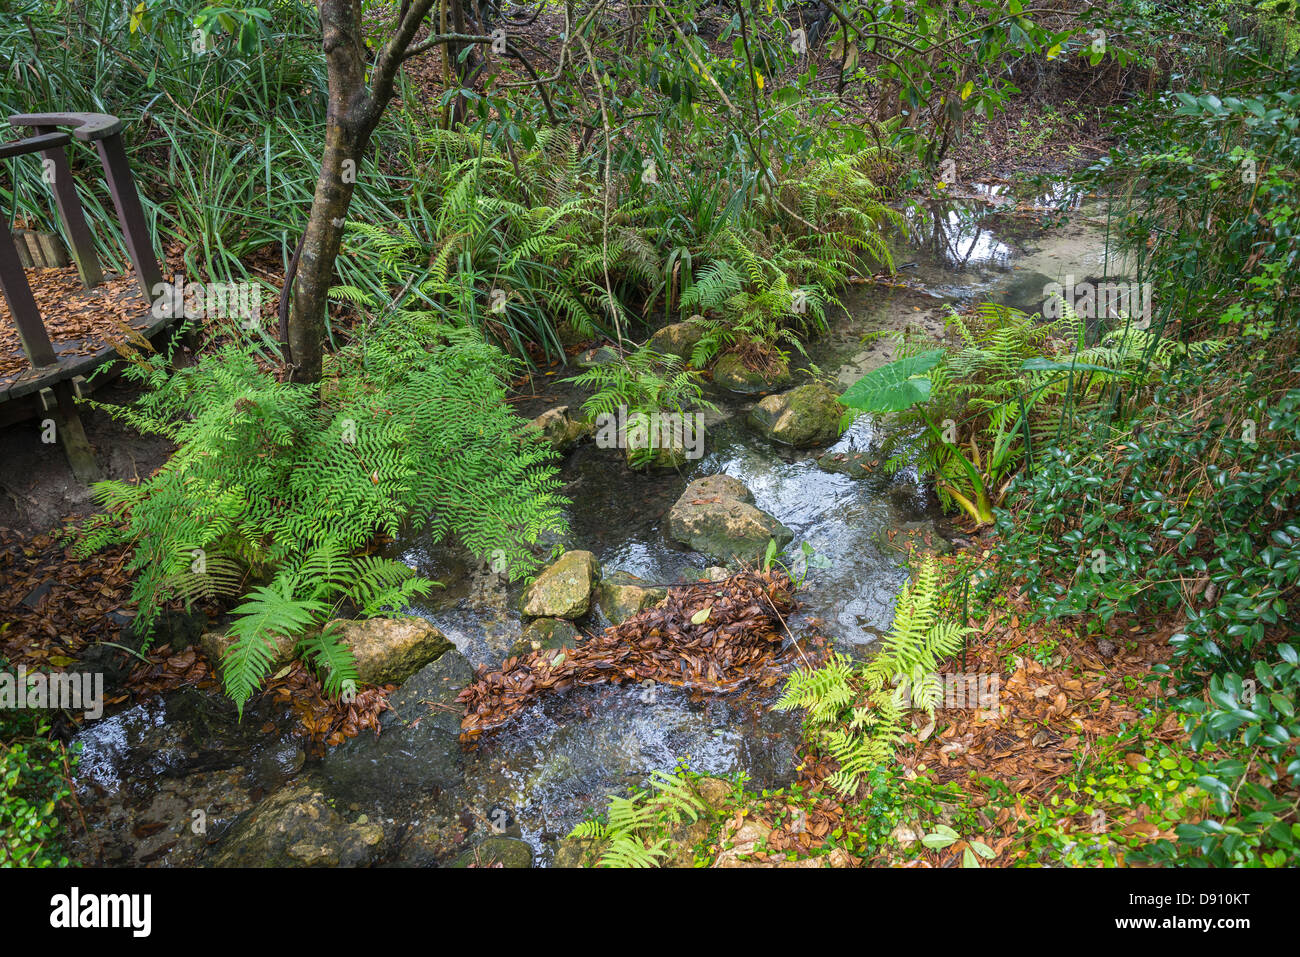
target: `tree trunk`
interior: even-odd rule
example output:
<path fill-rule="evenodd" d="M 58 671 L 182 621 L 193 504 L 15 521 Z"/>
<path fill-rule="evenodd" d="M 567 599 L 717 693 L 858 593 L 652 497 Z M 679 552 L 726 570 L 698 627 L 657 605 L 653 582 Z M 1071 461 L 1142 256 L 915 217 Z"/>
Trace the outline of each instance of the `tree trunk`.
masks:
<path fill-rule="evenodd" d="M 299 382 L 314 382 L 319 380 L 321 373 L 328 291 L 333 281 L 334 264 L 340 249 L 346 217 L 354 186 L 344 179 L 345 160 L 356 162 L 362 148 L 356 131 L 331 122 L 327 132 L 326 148 L 305 233 L 299 268 L 295 279 L 289 325 L 289 343 L 293 364 L 292 379 Z"/>
<path fill-rule="evenodd" d="M 360 33 L 358 11 L 350 0 L 321 0 L 319 8 L 329 81 L 325 150 L 294 280 L 288 330 L 293 382 L 317 382 L 321 374 L 328 297 L 361 156 L 373 127 L 371 99 L 364 78 L 365 49 Z"/>
<path fill-rule="evenodd" d="M 324 154 L 308 222 L 282 295 L 291 297 L 287 321 L 281 311 L 292 381 L 306 383 L 320 381 L 329 291 L 362 156 L 392 94 L 396 75 L 406 57 L 419 54 L 451 39 L 442 32 L 411 45 L 435 0 L 402 0 L 397 24 L 366 72 L 370 57 L 362 32 L 362 0 L 317 0 L 328 75 L 328 105 Z M 467 37 L 461 34 L 458 40 L 486 42 L 490 37 Z"/>

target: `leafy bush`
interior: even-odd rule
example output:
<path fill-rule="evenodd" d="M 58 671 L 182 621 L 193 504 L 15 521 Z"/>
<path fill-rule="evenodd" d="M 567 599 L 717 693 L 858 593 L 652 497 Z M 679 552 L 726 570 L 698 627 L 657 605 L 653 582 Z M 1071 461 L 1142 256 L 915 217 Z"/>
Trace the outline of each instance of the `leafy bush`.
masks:
<path fill-rule="evenodd" d="M 121 540 L 135 543 L 130 569 L 138 574 L 133 593 L 147 627 L 167 600 L 237 594 L 252 585 L 251 597 L 233 610 L 235 642 L 224 663 L 225 686 L 241 706 L 265 676 L 270 662 L 269 635 L 303 635 L 346 601 L 368 615 L 398 611 L 432 586 L 399 562 L 360 552 L 378 532 L 391 536 L 406 528 L 427 532 L 437 542 L 456 536 L 475 554 L 492 557 L 510 575 L 522 576 L 540 565 L 530 547 L 563 524 L 549 449 L 521 432 L 524 423 L 505 405 L 502 381 L 512 363 L 472 331 L 411 320 L 386 324 L 364 342 L 343 349 L 320 387 L 279 382 L 238 346 L 228 345 L 187 369 L 168 371 L 161 356 L 137 360 L 127 374 L 152 388 L 133 408 L 104 407 L 140 428 L 172 438 L 179 450 L 154 476 L 138 484 L 99 482 L 94 493 L 109 513 L 91 524 L 82 550 Z M 328 688 L 335 691 L 350 676 L 347 651 L 320 633 L 303 649 L 324 668 Z"/>
<path fill-rule="evenodd" d="M 63 825 L 58 813 L 59 804 L 70 797 L 69 775 L 76 765 L 76 755 L 48 736 L 50 729 L 45 721 L 0 712 L 0 836 L 0 867 L 67 867 L 69 862 L 62 849 Z"/>

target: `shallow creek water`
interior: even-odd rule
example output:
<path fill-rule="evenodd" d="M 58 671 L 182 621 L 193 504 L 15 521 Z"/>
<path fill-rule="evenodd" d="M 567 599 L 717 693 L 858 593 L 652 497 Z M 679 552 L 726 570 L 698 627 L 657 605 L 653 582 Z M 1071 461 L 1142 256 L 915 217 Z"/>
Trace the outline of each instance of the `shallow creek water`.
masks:
<path fill-rule="evenodd" d="M 344 819 L 379 823 L 385 832 L 381 862 L 448 864 L 501 821 L 531 846 L 536 864 L 549 863 L 556 841 L 613 793 L 683 759 L 695 770 L 722 775 L 745 774 L 754 786 L 778 786 L 791 777 L 799 719 L 769 710 L 776 691 L 710 695 L 663 687 L 647 702 L 640 687 L 605 686 L 555 695 L 466 750 L 444 731 L 412 737 L 363 734 L 322 759 L 307 757 L 292 732 L 293 720 L 272 702 L 253 702 L 240 723 L 223 697 L 189 688 L 121 711 L 85 729 L 78 794 L 91 827 L 77 850 L 87 862 L 175 865 L 205 862 L 238 816 L 286 783 L 304 781 L 321 790 Z M 614 452 L 584 444 L 564 461 L 561 475 L 570 501 L 568 547 L 591 550 L 606 573 L 621 569 L 653 582 L 676 581 L 710 563 L 670 541 L 663 532 L 668 510 L 692 478 L 723 471 L 748 484 L 759 507 L 771 513 L 828 561 L 812 570 L 792 629 L 799 634 L 816 618 L 821 632 L 850 654 L 865 655 L 891 621 L 893 597 L 905 578 L 901 557 L 886 536 L 899 529 L 939 538 L 947 532 L 932 495 L 910 473 L 852 476 L 818 467 L 819 450 L 799 452 L 767 442 L 744 424 L 752 400 L 712 394 L 719 411 L 706 419 L 706 454 L 680 472 L 632 473 Z M 846 312 L 810 347 L 808 360 L 846 385 L 893 356 L 889 339 L 862 343 L 865 334 L 914 326 L 938 333 L 947 305 L 986 299 L 1039 310 L 1043 283 L 1102 274 L 1105 245 L 1096 207 L 1056 186 L 1021 197 L 1042 211 L 1010 217 L 998 208 L 1009 200 L 1006 187 L 982 188 L 968 197 L 908 211 L 910 237 L 896 253 L 906 287 L 852 286 L 843 296 Z M 521 633 L 517 586 L 507 587 L 461 553 L 417 539 L 399 542 L 393 553 L 446 587 L 415 610 L 438 626 L 473 664 L 498 665 Z M 518 405 L 525 416 L 582 399 L 560 381 L 564 374 L 539 379 L 539 392 Z M 832 451 L 868 451 L 876 440 L 875 423 L 863 419 L 844 435 Z M 604 627 L 597 610 L 583 626 L 589 631 Z"/>

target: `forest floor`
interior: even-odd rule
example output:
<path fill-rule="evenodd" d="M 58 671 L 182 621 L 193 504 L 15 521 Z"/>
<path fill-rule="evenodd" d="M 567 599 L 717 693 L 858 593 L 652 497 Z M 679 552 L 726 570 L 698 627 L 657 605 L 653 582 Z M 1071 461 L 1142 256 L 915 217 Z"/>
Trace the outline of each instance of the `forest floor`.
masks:
<path fill-rule="evenodd" d="M 988 697 L 978 703 L 951 699 L 928 720 L 918 711 L 898 750 L 899 776 L 879 784 L 894 794 L 906 791 L 905 807 L 887 842 L 862 831 L 879 818 L 868 787 L 850 800 L 826 783 L 836 763 L 810 752 L 803 757 L 797 781 L 790 789 L 736 804 L 734 821 L 722 834 L 736 834 L 741 819 L 756 820 L 769 835 L 761 848 L 741 858 L 756 864 L 776 864 L 791 856 L 827 856 L 856 836 L 873 848 L 870 863 L 888 866 L 961 867 L 973 842 L 985 846 L 992 856 L 976 855 L 981 866 L 1014 866 L 1032 862 L 1045 827 L 1061 841 L 1105 833 L 1122 845 L 1115 863 L 1123 863 L 1124 850 L 1174 836 L 1171 826 L 1140 800 L 1127 807 L 1108 807 L 1102 818 L 1059 800 L 1076 794 L 1088 768 L 1123 751 L 1125 765 L 1137 769 L 1155 761 L 1151 748 L 1187 742 L 1180 718 L 1169 709 L 1153 668 L 1168 661 L 1175 621 L 1116 623 L 1109 636 L 1081 637 L 1061 622 L 1030 622 L 1031 603 L 1014 588 L 999 599 L 969 639 L 966 651 L 943 664 L 942 673 L 985 678 Z M 956 834 L 949 842 L 922 840 L 945 826 Z M 729 849 L 725 840 L 704 849 L 713 858 Z"/>

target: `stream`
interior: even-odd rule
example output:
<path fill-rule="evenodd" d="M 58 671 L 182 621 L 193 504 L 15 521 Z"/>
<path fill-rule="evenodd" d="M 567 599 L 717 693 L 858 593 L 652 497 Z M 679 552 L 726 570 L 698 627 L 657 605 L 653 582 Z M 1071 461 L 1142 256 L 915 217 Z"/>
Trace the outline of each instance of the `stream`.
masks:
<path fill-rule="evenodd" d="M 640 686 L 597 686 L 549 696 L 504 727 L 463 747 L 450 714 L 350 740 L 321 757 L 307 755 L 284 706 L 264 698 L 251 701 L 241 722 L 224 696 L 188 687 L 110 715 L 84 729 L 76 795 L 90 828 L 76 840 L 75 857 L 88 863 L 169 866 L 260 861 L 222 856 L 226 835 L 280 794 L 319 817 L 341 845 L 360 848 L 355 862 L 404 865 L 464 864 L 476 843 L 496 832 L 525 841 L 534 866 L 551 864 L 557 841 L 615 793 L 682 762 L 700 773 L 745 777 L 751 787 L 778 787 L 792 779 L 800 717 L 769 710 L 779 688 L 714 695 L 663 686 L 648 700 Z M 910 472 L 821 467 L 822 450 L 797 451 L 766 441 L 744 423 L 753 400 L 714 392 L 718 412 L 707 415 L 705 456 L 678 471 L 633 472 L 624 466 L 619 452 L 584 443 L 562 461 L 570 529 L 565 545 L 593 552 L 606 575 L 621 569 L 658 584 L 696 577 L 711 562 L 665 536 L 665 515 L 691 479 L 722 471 L 746 483 L 759 506 L 795 532 L 791 555 L 806 541 L 818 554 L 790 627 L 797 635 L 817 628 L 845 653 L 863 657 L 891 623 L 893 598 L 906 577 L 902 552 L 888 541 L 898 531 L 939 545 L 961 534 L 946 523 L 931 492 Z M 1045 283 L 1101 275 L 1105 268 L 1104 206 L 1054 184 L 1015 192 L 1005 185 L 975 188 L 964 196 L 907 210 L 910 237 L 896 252 L 903 286 L 853 285 L 841 295 L 847 310 L 808 349 L 807 360 L 845 386 L 893 357 L 893 342 L 864 335 L 914 326 L 938 334 L 947 307 L 988 299 L 1039 312 Z M 498 666 L 520 636 L 519 585 L 509 586 L 459 550 L 414 538 L 398 542 L 391 553 L 445 586 L 415 609 L 450 638 L 470 665 Z M 547 378 L 517 408 L 527 418 L 558 405 L 582 403 L 561 374 Z M 878 442 L 877 424 L 864 417 L 844 434 L 830 453 L 870 452 Z M 447 682 L 468 681 L 468 668 L 448 654 Z M 606 625 L 595 609 L 579 627 L 596 632 Z M 1011 217 L 1005 207 L 1015 199 L 1035 207 Z M 268 855 L 287 853 L 264 835 Z"/>

